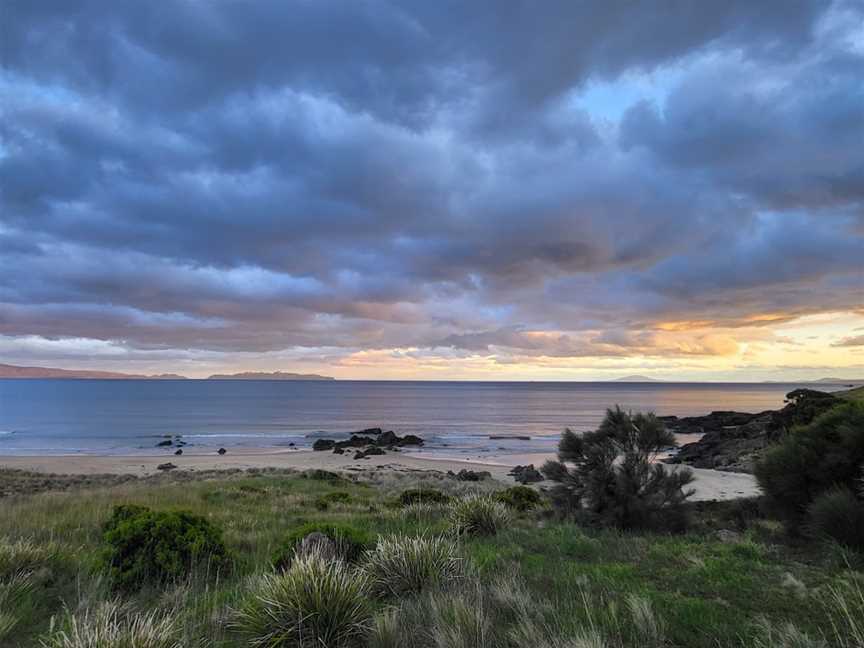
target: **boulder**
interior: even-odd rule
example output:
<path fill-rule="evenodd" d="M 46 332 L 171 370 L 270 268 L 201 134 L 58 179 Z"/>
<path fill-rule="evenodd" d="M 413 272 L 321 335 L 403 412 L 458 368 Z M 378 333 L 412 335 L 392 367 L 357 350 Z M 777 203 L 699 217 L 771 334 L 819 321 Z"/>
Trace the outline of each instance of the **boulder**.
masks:
<path fill-rule="evenodd" d="M 519 464 L 508 473 L 513 476 L 515 481 L 522 484 L 536 483 L 544 480 L 544 476 L 537 470 L 533 464 L 523 466 Z"/>
<path fill-rule="evenodd" d="M 476 482 L 491 478 L 491 473 L 486 471 L 477 471 L 462 469 L 456 475 L 456 479 L 460 481 L 465 481 Z"/>
<path fill-rule="evenodd" d="M 343 448 L 339 447 L 336 447 L 333 449 L 333 453 L 341 455 L 345 453 L 345 451 Z"/>
<path fill-rule="evenodd" d="M 392 431 L 387 431 L 379 435 L 375 443 L 379 446 L 394 446 L 398 444 L 401 439 Z"/>
<path fill-rule="evenodd" d="M 218 454 L 220 455 L 224 455 L 228 452 L 227 451 L 224 447 L 220 447 L 217 451 Z"/>
<path fill-rule="evenodd" d="M 169 471 L 177 468 L 178 467 L 174 464 L 169 462 L 167 463 L 159 464 L 157 467 L 158 470 L 163 471 Z"/>
<path fill-rule="evenodd" d="M 155 445 L 158 447 L 164 447 L 171 446 L 173 445 L 173 441 L 171 439 L 167 439 L 159 442 Z"/>
<path fill-rule="evenodd" d="M 397 444 L 399 446 L 422 446 L 425 442 L 423 439 L 415 435 L 409 435 L 406 435 L 399 440 Z"/>
<path fill-rule="evenodd" d="M 386 455 L 386 452 L 380 448 L 375 446 L 371 446 L 364 451 L 365 456 L 382 455 Z"/>
<path fill-rule="evenodd" d="M 377 427 L 375 428 L 369 428 L 358 431 L 356 434 L 361 435 L 369 435 L 376 436 L 382 434 L 382 428 Z"/>
<path fill-rule="evenodd" d="M 314 451 L 320 451 L 331 450 L 336 446 L 335 441 L 328 439 L 319 439 L 314 442 L 312 447 Z"/>
<path fill-rule="evenodd" d="M 314 552 L 327 560 L 335 560 L 340 557 L 336 542 L 321 532 L 312 532 L 304 537 L 297 545 L 295 549 L 295 554 L 297 557 L 306 556 Z"/>
<path fill-rule="evenodd" d="M 183 454 L 183 450 L 181 449 L 177 449 L 173 454 L 178 456 Z"/>

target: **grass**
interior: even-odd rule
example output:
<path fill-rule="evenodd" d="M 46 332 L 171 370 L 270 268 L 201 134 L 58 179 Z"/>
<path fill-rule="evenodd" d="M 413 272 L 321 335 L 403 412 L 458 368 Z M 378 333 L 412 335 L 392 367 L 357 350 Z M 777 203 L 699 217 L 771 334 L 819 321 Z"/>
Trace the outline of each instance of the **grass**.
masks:
<path fill-rule="evenodd" d="M 864 401 L 864 385 L 859 387 L 837 392 L 834 394 L 839 397 L 847 400 L 858 401 Z"/>
<path fill-rule="evenodd" d="M 773 521 L 700 505 L 695 530 L 683 536 L 585 529 L 548 518 L 546 512 L 507 512 L 510 521 L 496 527 L 497 534 L 448 536 L 470 565 L 469 576 L 452 582 L 444 595 L 435 588 L 417 594 L 369 600 L 368 634 L 355 640 L 368 646 L 549 648 L 651 646 L 710 648 L 770 645 L 820 645 L 843 648 L 862 645 L 864 606 L 860 555 L 823 544 L 786 541 Z M 13 622 L 16 645 L 23 647 L 74 645 L 57 643 L 59 630 L 70 634 L 75 621 L 93 626 L 112 602 L 119 606 L 113 618 L 121 629 L 142 618 L 156 624 L 169 615 L 181 645 L 193 648 L 238 648 L 250 645 L 249 636 L 233 627 L 234 615 L 265 580 L 278 578 L 271 557 L 293 531 L 307 523 L 349 524 L 375 537 L 440 537 L 450 533 L 450 508 L 426 505 L 403 509 L 393 502 L 406 487 L 434 488 L 461 497 L 479 487 L 437 477 L 382 475 L 354 483 L 322 475 L 312 478 L 286 472 L 259 472 L 172 481 L 124 482 L 65 492 L 52 491 L 0 498 L 0 629 Z M 194 576 L 165 590 L 145 589 L 118 600 L 101 564 L 101 529 L 116 504 L 140 504 L 160 510 L 188 510 L 218 525 L 236 562 L 230 573 L 215 580 Z M 343 567 L 351 583 L 363 567 L 363 562 Z M 717 528 L 735 529 L 740 536 L 718 538 Z M 329 494 L 350 492 L 350 499 Z M 322 497 L 330 504 L 321 511 Z"/>

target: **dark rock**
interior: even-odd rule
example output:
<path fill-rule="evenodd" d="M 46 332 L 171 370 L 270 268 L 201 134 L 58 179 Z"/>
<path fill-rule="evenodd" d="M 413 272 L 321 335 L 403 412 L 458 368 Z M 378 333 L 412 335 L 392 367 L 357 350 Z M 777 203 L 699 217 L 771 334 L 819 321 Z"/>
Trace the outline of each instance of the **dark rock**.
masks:
<path fill-rule="evenodd" d="M 295 447 L 295 443 L 293 442 L 289 442 L 288 447 Z"/>
<path fill-rule="evenodd" d="M 522 484 L 536 483 L 544 480 L 543 475 L 535 468 L 533 464 L 523 466 L 519 465 L 514 468 L 508 473 L 513 476 L 515 481 Z"/>
<path fill-rule="evenodd" d="M 382 434 L 382 428 L 378 427 L 374 428 L 369 428 L 358 431 L 356 434 L 361 435 L 369 435 L 376 436 Z"/>
<path fill-rule="evenodd" d="M 401 447 L 408 446 L 420 446 L 424 445 L 425 441 L 421 438 L 417 436 L 408 434 L 400 439 L 397 445 Z"/>
<path fill-rule="evenodd" d="M 173 441 L 169 439 L 167 440 L 161 441 L 156 444 L 157 447 L 164 447 L 171 446 L 173 445 Z"/>
<path fill-rule="evenodd" d="M 475 482 L 491 478 L 491 473 L 484 471 L 477 471 L 462 469 L 456 475 L 457 480 Z"/>
<path fill-rule="evenodd" d="M 345 453 L 345 451 L 343 448 L 339 447 L 335 447 L 333 451 L 334 454 L 338 454 L 341 455 Z"/>
<path fill-rule="evenodd" d="M 372 446 L 365 450 L 365 456 L 382 455 L 386 455 L 386 452 L 381 448 L 374 446 Z"/>
<path fill-rule="evenodd" d="M 335 446 L 335 441 L 328 439 L 319 439 L 314 442 L 312 447 L 314 451 L 323 451 L 333 449 Z"/>
<path fill-rule="evenodd" d="M 375 443 L 379 446 L 396 446 L 399 442 L 401 438 L 392 431 L 387 431 L 379 435 Z"/>
<path fill-rule="evenodd" d="M 361 451 L 356 451 L 353 457 L 354 460 L 359 460 L 365 458 L 366 456 L 365 452 Z"/>
<path fill-rule="evenodd" d="M 177 449 L 173 454 L 178 456 L 183 454 L 183 450 L 181 449 Z"/>
<path fill-rule="evenodd" d="M 528 441 L 532 440 L 530 436 L 514 435 L 490 435 L 489 438 L 491 440 L 519 440 Z"/>
<path fill-rule="evenodd" d="M 220 455 L 224 455 L 228 452 L 227 451 L 224 447 L 220 447 L 217 451 L 218 454 Z"/>
<path fill-rule="evenodd" d="M 353 433 L 347 441 L 335 442 L 336 446 L 345 448 L 350 447 L 364 447 L 374 443 L 373 439 L 367 436 L 360 436 Z"/>
<path fill-rule="evenodd" d="M 841 401 L 829 393 L 806 389 L 799 389 L 786 394 L 786 405 L 780 410 L 754 414 L 730 411 L 715 411 L 705 416 L 689 417 L 660 417 L 672 432 L 690 434 L 704 434 L 699 441 L 683 445 L 676 454 L 666 460 L 667 463 L 684 463 L 695 467 L 750 473 L 766 447 L 780 440 L 795 425 L 806 424 Z"/>
<path fill-rule="evenodd" d="M 167 463 L 159 464 L 157 467 L 158 470 L 163 471 L 168 471 L 176 469 L 178 467 L 174 464 L 169 462 Z"/>

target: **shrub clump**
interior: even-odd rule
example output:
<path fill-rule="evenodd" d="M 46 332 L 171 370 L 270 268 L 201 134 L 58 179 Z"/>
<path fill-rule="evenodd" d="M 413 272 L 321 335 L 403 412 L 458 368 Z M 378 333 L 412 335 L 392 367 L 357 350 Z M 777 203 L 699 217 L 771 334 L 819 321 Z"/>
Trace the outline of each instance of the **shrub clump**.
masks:
<path fill-rule="evenodd" d="M 340 523 L 312 522 L 300 526 L 293 530 L 285 539 L 274 554 L 273 559 L 274 566 L 279 570 L 283 570 L 289 567 L 297 554 L 297 550 L 304 538 L 314 533 L 322 534 L 334 542 L 341 557 L 348 562 L 356 562 L 364 552 L 374 546 L 376 540 L 370 534 L 349 524 Z"/>
<path fill-rule="evenodd" d="M 403 506 L 407 506 L 413 504 L 445 504 L 451 501 L 451 497 L 437 489 L 427 488 L 411 488 L 403 491 L 399 497 L 399 503 Z"/>
<path fill-rule="evenodd" d="M 28 539 L 13 541 L 0 538 L 0 580 L 12 577 L 19 573 L 26 572 L 31 572 L 49 565 L 59 558 L 59 548 L 54 543 L 37 543 Z"/>
<path fill-rule="evenodd" d="M 175 619 L 155 613 L 132 613 L 125 611 L 117 602 L 105 602 L 92 611 L 87 611 L 79 615 L 68 615 L 62 627 L 52 632 L 42 642 L 43 648 L 184 648 L 179 638 L 179 628 Z"/>
<path fill-rule="evenodd" d="M 450 519 L 451 530 L 457 535 L 489 536 L 494 535 L 509 524 L 512 518 L 510 511 L 506 506 L 489 495 L 472 494 L 451 504 Z"/>
<path fill-rule="evenodd" d="M 315 501 L 315 507 L 321 510 L 327 510 L 330 505 L 346 504 L 351 502 L 352 500 L 350 493 L 343 491 L 335 491 L 318 497 Z"/>
<path fill-rule="evenodd" d="M 297 558 L 286 571 L 278 574 L 266 574 L 258 579 L 236 613 L 232 626 L 246 637 L 250 646 L 266 648 L 344 648 L 360 645 L 369 628 L 372 612 L 367 578 L 363 573 L 351 570 L 342 560 L 328 560 L 314 552 Z"/>
<path fill-rule="evenodd" d="M 685 525 L 684 502 L 694 491 L 684 489 L 694 479 L 689 469 L 668 470 L 664 465 L 653 461 L 661 450 L 676 445 L 675 437 L 654 414 L 628 413 L 617 407 L 608 410 L 598 430 L 579 435 L 566 429 L 559 443 L 558 461 L 549 461 L 542 468 L 543 475 L 558 484 L 552 489 L 552 501 L 562 514 L 574 517 L 581 522 L 625 529 L 642 528 L 681 528 Z"/>
<path fill-rule="evenodd" d="M 494 496 L 496 500 L 509 507 L 518 511 L 528 511 L 537 508 L 542 504 L 543 498 L 539 492 L 529 487 L 520 485 L 511 487 L 497 492 Z"/>
<path fill-rule="evenodd" d="M 193 569 L 206 567 L 208 572 L 217 573 L 229 565 L 229 557 L 220 530 L 204 518 L 185 511 L 155 511 L 143 506 L 122 505 L 115 508 L 112 516 L 104 527 L 103 539 L 107 548 L 106 556 L 113 578 L 118 587 L 125 590 L 135 590 L 146 584 L 161 585 L 177 581 L 189 575 Z"/>
<path fill-rule="evenodd" d="M 856 488 L 861 477 L 861 465 L 864 460 L 864 402 L 849 402 L 838 406 L 819 416 L 807 425 L 794 428 L 780 443 L 766 451 L 761 461 L 756 464 L 755 475 L 771 506 L 785 519 L 790 530 L 797 531 L 806 520 L 807 507 L 819 495 L 835 487 Z"/>
<path fill-rule="evenodd" d="M 363 569 L 369 577 L 372 589 L 377 595 L 397 597 L 419 593 L 428 589 L 446 586 L 463 577 L 465 572 L 465 561 L 454 542 L 448 538 L 437 536 L 411 536 L 394 535 L 380 538 L 374 550 L 367 552 L 364 558 Z"/>
<path fill-rule="evenodd" d="M 852 491 L 847 488 L 840 487 L 827 491 L 816 498 L 808 508 L 808 525 L 811 533 L 818 537 L 826 537 L 831 538 L 840 544 L 859 551 L 864 551 L 864 501 L 860 500 Z"/>

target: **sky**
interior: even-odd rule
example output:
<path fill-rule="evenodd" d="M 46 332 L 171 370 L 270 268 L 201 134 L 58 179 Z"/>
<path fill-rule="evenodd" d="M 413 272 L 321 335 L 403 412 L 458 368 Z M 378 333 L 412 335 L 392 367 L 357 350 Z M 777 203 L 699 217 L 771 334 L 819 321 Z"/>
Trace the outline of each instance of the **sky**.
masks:
<path fill-rule="evenodd" d="M 177 0 L 2 0 L 0 24 L 0 363 L 194 375 L 248 370 L 314 372 L 347 379 L 601 380 L 629 374 L 677 380 L 802 380 L 827 376 L 864 378 L 864 0 L 728 0 L 717 2 L 443 0 L 432 2 Z"/>

